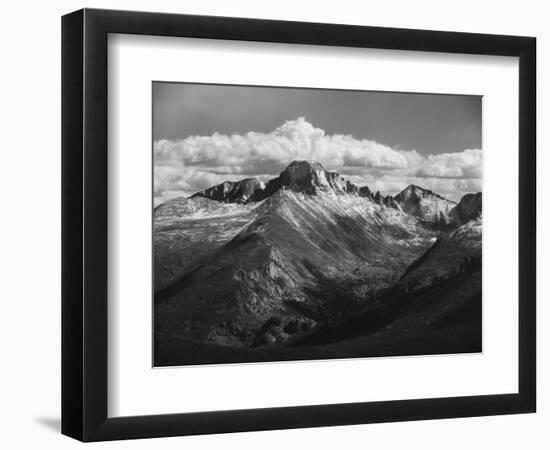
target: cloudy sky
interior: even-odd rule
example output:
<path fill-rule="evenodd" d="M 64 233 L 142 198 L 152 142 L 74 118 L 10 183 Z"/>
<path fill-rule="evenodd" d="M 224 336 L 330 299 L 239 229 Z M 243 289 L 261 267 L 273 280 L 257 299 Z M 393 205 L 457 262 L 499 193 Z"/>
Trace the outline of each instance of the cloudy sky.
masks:
<path fill-rule="evenodd" d="M 298 159 L 318 160 L 326 169 L 335 170 L 359 186 L 368 185 L 372 190 L 395 194 L 411 183 L 425 187 L 456 201 L 465 193 L 481 191 L 482 162 L 481 141 L 481 97 L 470 96 L 306 89 L 274 88 L 154 82 L 153 87 L 154 194 L 156 204 L 175 197 L 188 195 L 221 182 L 255 176 L 265 180 L 276 176 L 292 161 Z"/>

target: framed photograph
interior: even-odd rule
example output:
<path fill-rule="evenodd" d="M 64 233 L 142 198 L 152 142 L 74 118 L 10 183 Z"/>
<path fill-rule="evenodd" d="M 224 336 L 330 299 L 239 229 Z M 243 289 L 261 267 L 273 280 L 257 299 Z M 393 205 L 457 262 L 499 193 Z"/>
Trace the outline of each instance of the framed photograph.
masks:
<path fill-rule="evenodd" d="M 83 441 L 94 441 L 536 412 L 535 316 L 536 122 L 536 38 L 231 18 L 83 9 L 62 18 L 62 174 L 63 178 L 62 433 Z"/>

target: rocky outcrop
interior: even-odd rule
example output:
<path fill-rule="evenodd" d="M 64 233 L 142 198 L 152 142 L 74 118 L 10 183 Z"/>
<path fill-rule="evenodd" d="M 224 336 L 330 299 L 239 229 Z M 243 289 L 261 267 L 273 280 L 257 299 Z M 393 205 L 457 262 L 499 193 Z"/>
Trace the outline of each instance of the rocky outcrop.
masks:
<path fill-rule="evenodd" d="M 370 194 L 370 190 L 369 192 L 370 195 L 364 195 L 367 197 L 377 204 L 383 206 L 396 209 L 401 210 L 401 207 L 397 201 L 390 195 L 383 196 L 378 190 L 374 195 Z"/>
<path fill-rule="evenodd" d="M 368 186 L 363 186 L 358 189 L 358 193 L 359 197 L 364 197 L 372 200 L 373 199 L 373 195 L 371 191 Z"/>
<path fill-rule="evenodd" d="M 264 197 L 265 184 L 257 178 L 248 178 L 235 182 L 226 181 L 218 185 L 196 193 L 191 197 L 204 197 L 221 202 L 238 203 L 245 203 L 252 201 L 263 199 Z"/>

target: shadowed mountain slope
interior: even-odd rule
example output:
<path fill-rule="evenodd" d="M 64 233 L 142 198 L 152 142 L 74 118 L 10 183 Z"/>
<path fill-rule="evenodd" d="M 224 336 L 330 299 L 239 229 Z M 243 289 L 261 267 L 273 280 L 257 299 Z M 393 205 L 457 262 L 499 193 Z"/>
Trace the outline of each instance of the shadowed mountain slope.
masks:
<path fill-rule="evenodd" d="M 481 192 L 474 194 L 468 194 L 464 195 L 458 204 L 450 211 L 449 215 L 452 225 L 459 226 L 464 224 L 480 216 L 482 212 L 482 194 Z"/>

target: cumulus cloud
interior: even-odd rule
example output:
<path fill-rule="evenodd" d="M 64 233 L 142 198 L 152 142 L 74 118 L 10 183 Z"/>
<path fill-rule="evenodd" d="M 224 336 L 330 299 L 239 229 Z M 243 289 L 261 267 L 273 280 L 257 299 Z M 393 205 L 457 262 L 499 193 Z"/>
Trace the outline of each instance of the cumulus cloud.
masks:
<path fill-rule="evenodd" d="M 303 118 L 288 121 L 270 133 L 250 132 L 243 134 L 226 135 L 215 133 L 210 136 L 192 136 L 179 140 L 159 140 L 154 143 L 154 189 L 156 203 L 171 198 L 177 194 L 187 195 L 227 180 L 233 181 L 254 175 L 265 180 L 277 175 L 293 160 L 303 159 L 320 161 L 327 169 L 336 170 L 359 185 L 368 184 L 371 189 L 378 189 L 382 192 L 393 193 L 402 189 L 408 184 L 414 183 L 455 198 L 462 193 L 481 190 L 481 150 L 471 149 L 456 153 L 446 153 L 424 156 L 414 150 L 395 149 L 375 141 L 338 134 L 328 135 L 321 129 L 315 127 Z"/>
<path fill-rule="evenodd" d="M 417 176 L 422 177 L 455 178 L 481 178 L 482 158 L 482 152 L 478 149 L 468 149 L 458 153 L 446 153 L 435 155 L 429 155 L 418 171 Z"/>

